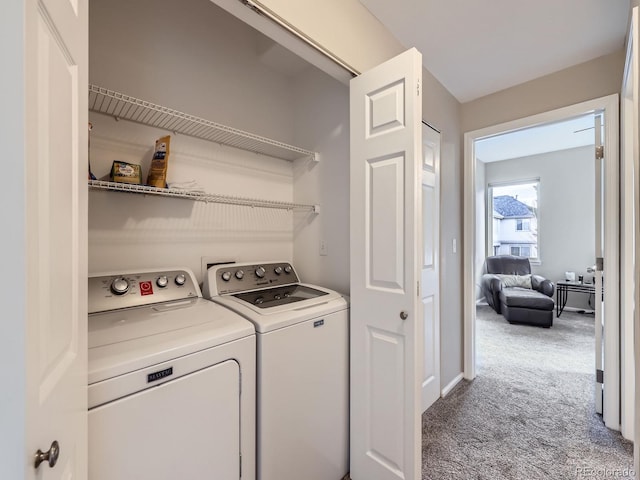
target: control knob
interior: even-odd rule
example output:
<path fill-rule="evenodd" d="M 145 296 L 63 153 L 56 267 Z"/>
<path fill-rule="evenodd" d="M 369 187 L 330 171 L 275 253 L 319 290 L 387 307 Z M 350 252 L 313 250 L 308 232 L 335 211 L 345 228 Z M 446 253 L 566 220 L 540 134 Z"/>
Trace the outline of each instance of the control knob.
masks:
<path fill-rule="evenodd" d="M 284 268 L 285 273 L 290 274 L 292 272 L 292 268 L 291 265 L 286 265 Z"/>
<path fill-rule="evenodd" d="M 261 266 L 257 268 L 256 267 L 255 273 L 258 278 L 262 278 L 265 276 L 266 272 L 265 268 Z"/>
<path fill-rule="evenodd" d="M 274 270 L 274 272 L 278 275 L 280 275 L 281 274 L 283 270 L 281 266 L 277 266 Z"/>
<path fill-rule="evenodd" d="M 163 276 L 158 277 L 156 281 L 157 286 L 161 288 L 165 288 L 168 284 L 168 279 L 166 275 L 161 275 Z"/>
<path fill-rule="evenodd" d="M 229 271 L 224 271 L 221 276 L 221 277 L 223 280 L 228 282 L 230 280 L 231 276 L 231 272 Z"/>
<path fill-rule="evenodd" d="M 244 272 L 243 270 L 239 270 L 235 272 L 235 277 L 239 280 L 241 280 L 244 276 Z"/>
<path fill-rule="evenodd" d="M 181 286 L 182 286 L 185 284 L 186 280 L 186 278 L 184 274 L 179 274 L 175 277 L 175 281 L 176 285 Z"/>
<path fill-rule="evenodd" d="M 118 295 L 122 295 L 128 292 L 130 285 L 129 281 L 123 277 L 118 277 L 113 280 L 111 286 L 111 290 L 114 294 Z"/>

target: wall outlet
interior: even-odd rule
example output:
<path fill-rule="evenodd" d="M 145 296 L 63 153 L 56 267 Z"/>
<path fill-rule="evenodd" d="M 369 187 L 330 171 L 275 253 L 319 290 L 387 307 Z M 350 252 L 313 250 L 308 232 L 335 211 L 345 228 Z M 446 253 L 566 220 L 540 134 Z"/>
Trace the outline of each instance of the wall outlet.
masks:
<path fill-rule="evenodd" d="M 326 240 L 320 240 L 319 247 L 319 252 L 320 256 L 327 256 L 328 254 L 328 245 Z"/>
<path fill-rule="evenodd" d="M 229 264 L 237 262 L 233 259 L 221 259 L 220 257 L 206 256 L 202 256 L 201 259 L 201 275 L 203 283 L 206 275 L 207 270 L 212 266 L 222 264 Z"/>

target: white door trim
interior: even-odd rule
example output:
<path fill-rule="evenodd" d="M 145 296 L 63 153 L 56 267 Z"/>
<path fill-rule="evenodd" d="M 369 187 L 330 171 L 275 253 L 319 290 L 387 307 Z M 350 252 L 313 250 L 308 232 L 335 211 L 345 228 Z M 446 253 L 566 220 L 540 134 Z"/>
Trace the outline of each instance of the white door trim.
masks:
<path fill-rule="evenodd" d="M 621 92 L 621 163 L 620 187 L 621 193 L 621 229 L 620 233 L 621 243 L 620 273 L 621 295 L 620 301 L 621 335 L 621 432 L 625 439 L 634 440 L 635 416 L 635 394 L 636 386 L 634 360 L 634 321 L 635 289 L 637 288 L 634 262 L 636 233 L 638 226 L 634 226 L 638 193 L 636 189 L 638 142 L 637 126 L 638 122 L 638 60 L 637 43 L 638 7 L 633 7 L 632 19 L 627 39 L 627 52 Z"/>
<path fill-rule="evenodd" d="M 476 377 L 475 350 L 475 271 L 474 260 L 476 219 L 475 184 L 476 176 L 474 142 L 479 139 L 559 120 L 592 111 L 601 110 L 605 111 L 605 205 L 605 276 L 607 280 L 607 287 L 605 291 L 605 317 L 617 321 L 605 321 L 605 363 L 607 367 L 607 386 L 605 390 L 605 412 L 604 419 L 606 426 L 619 431 L 619 375 L 620 371 L 619 358 L 619 240 L 619 167 L 618 158 L 619 118 L 618 114 L 619 106 L 618 95 L 614 94 L 592 100 L 465 133 L 464 138 L 464 169 L 463 228 L 464 234 L 463 255 L 464 277 L 463 283 L 464 339 L 464 377 L 470 380 Z"/>

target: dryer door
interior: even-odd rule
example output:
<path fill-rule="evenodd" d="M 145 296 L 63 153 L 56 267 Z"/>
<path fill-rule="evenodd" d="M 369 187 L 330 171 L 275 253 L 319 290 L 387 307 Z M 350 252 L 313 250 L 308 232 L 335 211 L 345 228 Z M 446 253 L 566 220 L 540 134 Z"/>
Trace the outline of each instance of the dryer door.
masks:
<path fill-rule="evenodd" d="M 240 367 L 233 359 L 224 362 L 116 400 L 89 411 L 89 479 L 94 480 L 174 480 L 178 478 L 195 479 L 238 480 L 240 476 Z"/>

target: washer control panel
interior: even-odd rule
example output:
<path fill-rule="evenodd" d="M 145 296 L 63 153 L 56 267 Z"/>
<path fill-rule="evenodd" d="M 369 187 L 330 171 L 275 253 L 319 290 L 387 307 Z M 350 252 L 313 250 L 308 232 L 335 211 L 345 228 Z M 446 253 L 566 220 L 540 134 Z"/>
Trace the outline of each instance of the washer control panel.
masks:
<path fill-rule="evenodd" d="M 276 262 L 255 264 L 251 263 L 220 265 L 209 268 L 205 282 L 205 294 L 209 296 L 228 294 L 299 283 L 297 275 L 291 264 L 286 262 Z"/>
<path fill-rule="evenodd" d="M 129 272 L 118 274 L 107 274 L 91 276 L 88 280 L 88 313 L 93 313 L 147 305 L 157 303 L 200 297 L 201 293 L 192 272 L 185 270 L 155 270 L 144 272 Z"/>

